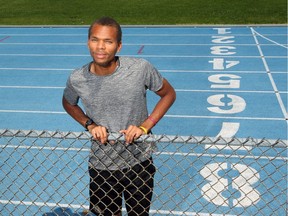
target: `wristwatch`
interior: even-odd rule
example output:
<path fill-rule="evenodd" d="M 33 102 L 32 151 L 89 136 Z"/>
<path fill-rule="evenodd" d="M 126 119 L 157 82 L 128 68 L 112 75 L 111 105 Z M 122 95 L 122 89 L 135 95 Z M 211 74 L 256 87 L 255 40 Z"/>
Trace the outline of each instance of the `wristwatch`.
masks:
<path fill-rule="evenodd" d="M 88 126 L 93 124 L 94 123 L 92 119 L 88 119 L 85 124 L 85 127 L 88 132 Z"/>

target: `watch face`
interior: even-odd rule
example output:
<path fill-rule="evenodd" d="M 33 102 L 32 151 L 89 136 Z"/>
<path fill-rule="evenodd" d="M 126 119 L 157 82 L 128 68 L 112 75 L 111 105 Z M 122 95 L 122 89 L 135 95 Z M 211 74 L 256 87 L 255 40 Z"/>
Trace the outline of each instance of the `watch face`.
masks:
<path fill-rule="evenodd" d="M 92 124 L 93 124 L 93 120 L 92 119 L 88 119 L 85 124 L 85 126 L 86 130 L 88 126 Z"/>

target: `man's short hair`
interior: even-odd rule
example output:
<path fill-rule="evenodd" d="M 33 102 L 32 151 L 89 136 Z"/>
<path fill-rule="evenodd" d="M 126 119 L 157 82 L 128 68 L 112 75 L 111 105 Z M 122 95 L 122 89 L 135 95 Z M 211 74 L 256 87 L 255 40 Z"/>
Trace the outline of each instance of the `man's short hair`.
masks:
<path fill-rule="evenodd" d="M 101 18 L 96 20 L 90 25 L 88 34 L 88 38 L 90 38 L 92 32 L 91 32 L 94 25 L 98 25 L 107 26 L 115 27 L 117 31 L 117 41 L 120 42 L 122 41 L 122 31 L 120 25 L 117 21 L 110 17 L 103 17 Z"/>

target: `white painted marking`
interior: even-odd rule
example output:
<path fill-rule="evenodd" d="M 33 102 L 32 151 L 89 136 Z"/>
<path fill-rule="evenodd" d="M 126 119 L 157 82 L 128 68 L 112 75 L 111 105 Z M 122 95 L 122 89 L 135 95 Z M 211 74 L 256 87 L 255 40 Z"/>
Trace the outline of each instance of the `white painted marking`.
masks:
<path fill-rule="evenodd" d="M 224 138 L 230 138 L 234 136 L 235 136 L 235 135 L 239 129 L 240 125 L 240 123 L 236 122 L 238 123 L 232 122 L 223 122 L 222 125 L 222 127 L 220 131 L 216 137 L 220 137 L 220 136 Z"/>

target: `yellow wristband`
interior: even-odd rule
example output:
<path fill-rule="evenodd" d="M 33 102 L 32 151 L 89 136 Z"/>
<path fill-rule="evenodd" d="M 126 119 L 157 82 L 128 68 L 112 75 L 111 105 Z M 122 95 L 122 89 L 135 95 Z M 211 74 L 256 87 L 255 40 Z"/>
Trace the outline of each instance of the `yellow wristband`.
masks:
<path fill-rule="evenodd" d="M 148 134 L 148 130 L 144 127 L 143 126 L 139 126 L 139 128 L 145 133 L 143 134 Z"/>

